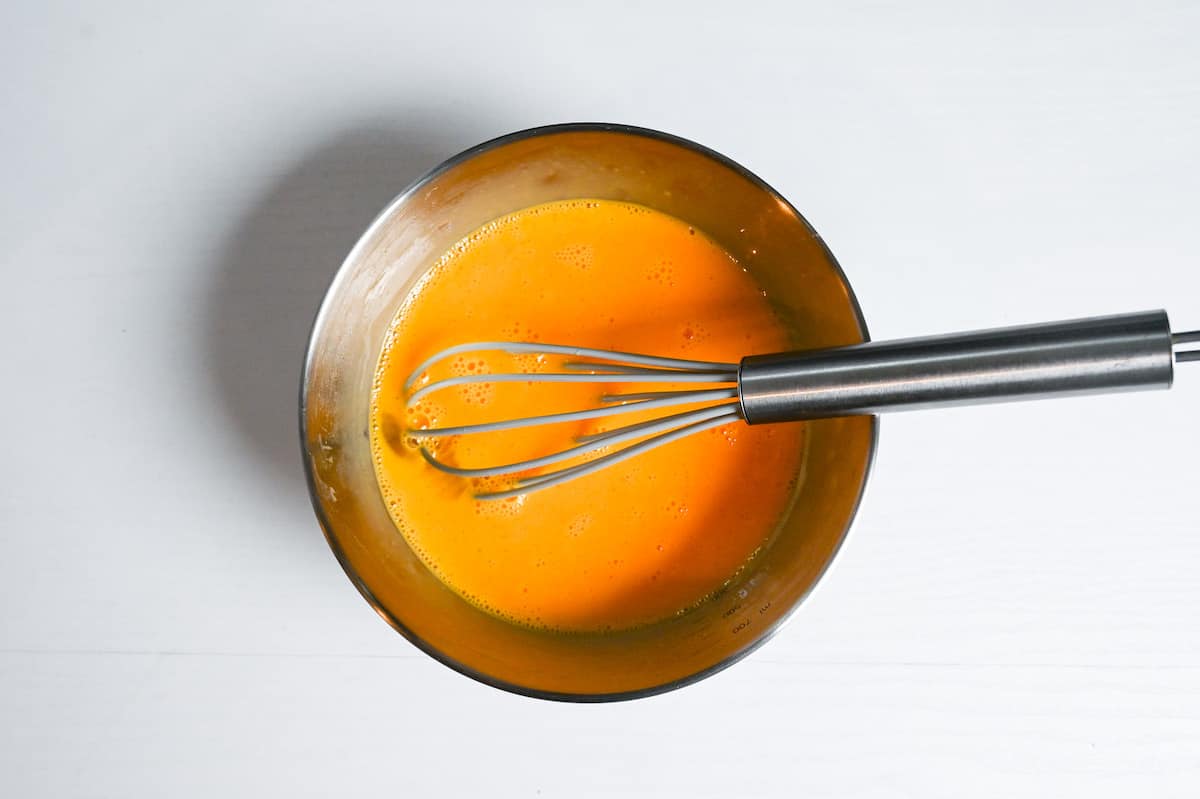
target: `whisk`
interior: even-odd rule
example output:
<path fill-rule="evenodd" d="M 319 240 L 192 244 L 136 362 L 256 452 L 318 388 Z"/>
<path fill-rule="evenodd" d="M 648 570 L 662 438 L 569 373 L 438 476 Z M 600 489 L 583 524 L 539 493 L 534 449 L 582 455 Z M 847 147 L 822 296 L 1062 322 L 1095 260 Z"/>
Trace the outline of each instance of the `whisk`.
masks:
<path fill-rule="evenodd" d="M 478 499 L 503 499 L 562 484 L 698 432 L 741 420 L 751 425 L 988 402 L 1171 387 L 1175 363 L 1200 360 L 1199 331 L 1172 333 L 1167 314 L 1162 310 L 804 351 L 750 356 L 737 363 L 707 362 L 554 344 L 494 341 L 461 344 L 441 351 L 418 365 L 405 384 L 409 406 L 438 391 L 478 383 L 552 382 L 632 385 L 644 390 L 602 394 L 598 407 L 489 422 L 413 430 L 423 456 L 435 468 L 467 479 L 515 475 L 511 488 L 477 493 Z M 648 411 L 662 414 L 573 440 L 547 455 L 509 463 L 467 467 L 446 463 L 433 454 L 426 439 L 492 433 L 524 427 L 582 421 Z M 412 390 L 432 366 L 449 357 L 484 351 L 571 357 L 557 373 L 468 374 L 434 381 Z M 681 406 L 702 406 L 672 413 Z M 603 449 L 612 451 L 586 460 Z M 655 384 L 670 390 L 652 390 Z"/>

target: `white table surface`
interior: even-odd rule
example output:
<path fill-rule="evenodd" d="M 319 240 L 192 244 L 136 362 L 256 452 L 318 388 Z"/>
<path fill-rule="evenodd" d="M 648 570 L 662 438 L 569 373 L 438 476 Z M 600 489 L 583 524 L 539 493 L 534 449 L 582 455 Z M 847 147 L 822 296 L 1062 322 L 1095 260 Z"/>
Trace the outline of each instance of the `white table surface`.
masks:
<path fill-rule="evenodd" d="M 579 707 L 520 698 L 469 681 L 418 652 L 367 608 L 331 556 L 309 509 L 295 437 L 295 385 L 309 322 L 332 271 L 384 201 L 441 159 L 489 137 L 540 123 L 586 120 L 633 122 L 701 140 L 762 174 L 803 210 L 847 268 L 877 338 L 1166 306 L 1180 326 L 1200 327 L 1200 7 L 1193 3 L 1008 3 L 990 12 L 953 3 L 317 3 L 58 3 L 12 0 L 0 7 L 0 409 L 7 455 L 0 473 L 0 791 L 4 797 L 423 796 L 1196 796 L 1200 786 L 1200 459 L 1200 369 L 1182 369 L 1173 392 L 889 417 L 862 512 L 833 570 L 778 637 L 738 666 L 682 691 L 631 703 Z"/>

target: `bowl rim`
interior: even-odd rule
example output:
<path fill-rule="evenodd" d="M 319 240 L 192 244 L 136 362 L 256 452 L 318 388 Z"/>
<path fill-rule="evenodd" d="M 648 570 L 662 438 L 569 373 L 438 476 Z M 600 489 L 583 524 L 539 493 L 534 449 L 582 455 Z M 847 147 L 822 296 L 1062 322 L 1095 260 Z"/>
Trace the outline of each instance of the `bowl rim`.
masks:
<path fill-rule="evenodd" d="M 542 690 L 496 678 L 462 663 L 428 643 L 383 606 L 350 563 L 335 534 L 317 493 L 315 476 L 307 444 L 308 389 L 316 342 L 322 334 L 330 299 L 365 247 L 392 213 L 436 177 L 485 152 L 523 140 L 566 133 L 611 133 L 648 138 L 691 150 L 731 170 L 774 197 L 798 218 L 816 240 L 844 287 L 864 343 L 871 340 L 860 303 L 846 274 L 823 239 L 803 215 L 777 190 L 746 167 L 714 150 L 688 139 L 650 128 L 617 123 L 576 122 L 536 126 L 495 137 L 448 158 L 405 187 L 373 219 L 340 264 L 324 294 L 309 333 L 299 385 L 299 443 L 310 501 L 331 551 L 354 586 L 383 620 L 421 651 L 460 674 L 506 692 L 538 699 L 578 703 L 601 703 L 644 698 L 676 690 L 705 679 L 739 662 L 776 635 L 821 582 L 844 545 L 859 511 L 876 456 L 879 433 L 879 416 L 871 415 L 871 430 L 862 482 L 843 531 L 825 563 L 809 587 L 782 616 L 745 647 L 709 667 L 666 683 L 625 691 L 591 694 Z"/>

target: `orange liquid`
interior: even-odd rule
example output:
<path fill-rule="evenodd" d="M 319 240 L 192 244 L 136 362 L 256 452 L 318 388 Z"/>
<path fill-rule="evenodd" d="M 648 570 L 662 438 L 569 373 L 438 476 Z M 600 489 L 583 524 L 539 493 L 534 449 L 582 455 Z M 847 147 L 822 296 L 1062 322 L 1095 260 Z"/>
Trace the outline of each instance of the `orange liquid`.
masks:
<path fill-rule="evenodd" d="M 788 349 L 789 337 L 753 277 L 712 240 L 675 218 L 625 202 L 576 200 L 528 208 L 482 227 L 443 256 L 409 294 L 393 322 L 377 371 L 371 410 L 372 445 L 379 484 L 393 520 L 411 547 L 444 583 L 474 604 L 519 624 L 564 631 L 616 630 L 655 621 L 694 606 L 726 583 L 769 538 L 789 508 L 804 451 L 803 425 L 750 427 L 740 422 L 699 433 L 568 483 L 506 500 L 476 500 L 474 491 L 504 487 L 503 479 L 472 480 L 444 474 L 427 465 L 415 448 L 418 429 L 595 407 L 603 393 L 646 390 L 645 386 L 505 383 L 446 389 L 407 409 L 403 382 L 421 361 L 445 347 L 472 341 L 516 340 L 558 343 L 693 359 L 737 362 L 743 355 Z M 632 416 L 439 440 L 428 439 L 440 459 L 466 467 L 507 463 L 564 449 L 579 435 L 611 429 L 639 418 Z M 424 376 L 419 384 L 457 374 L 561 370 L 561 361 L 500 353 L 457 358 Z"/>

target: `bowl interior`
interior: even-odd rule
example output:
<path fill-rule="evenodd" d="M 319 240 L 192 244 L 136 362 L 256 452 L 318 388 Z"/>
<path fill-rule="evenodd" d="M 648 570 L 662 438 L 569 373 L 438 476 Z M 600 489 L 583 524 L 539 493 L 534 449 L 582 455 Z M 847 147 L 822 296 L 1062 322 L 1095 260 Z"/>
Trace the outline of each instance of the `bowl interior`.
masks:
<path fill-rule="evenodd" d="M 349 255 L 330 288 L 314 326 L 302 387 L 302 442 L 314 505 L 331 546 L 351 579 L 382 616 L 417 645 L 457 670 L 500 687 L 542 697 L 587 700 L 627 698 L 677 687 L 726 666 L 761 642 L 812 588 L 835 554 L 857 507 L 874 447 L 876 422 L 872 416 L 810 422 L 809 444 L 794 508 L 773 541 L 720 596 L 689 613 L 647 627 L 616 634 L 548 634 L 515 626 L 475 608 L 436 579 L 393 527 L 375 481 L 368 434 L 368 405 L 374 370 L 391 317 L 416 280 L 449 246 L 493 218 L 539 203 L 583 197 L 631 201 L 671 214 L 706 232 L 750 268 L 795 331 L 797 347 L 834 346 L 862 342 L 867 334 L 850 287 L 821 240 L 786 201 L 735 163 L 691 143 L 654 132 L 616 126 L 584 125 L 540 129 L 504 137 L 456 157 L 401 195 L 375 221 Z"/>

